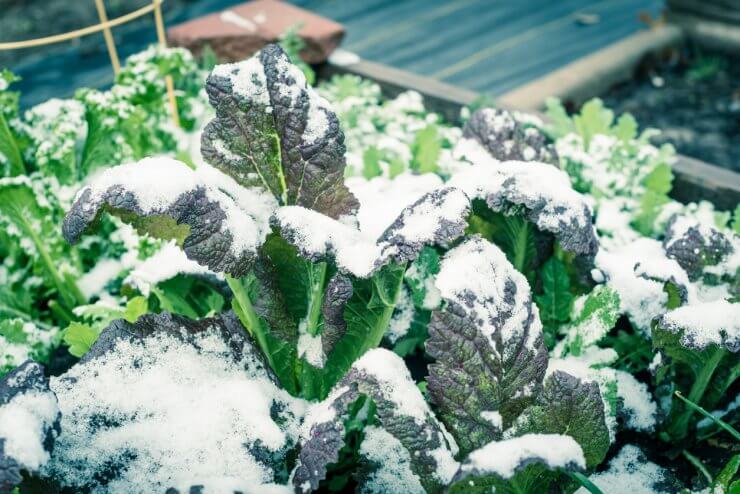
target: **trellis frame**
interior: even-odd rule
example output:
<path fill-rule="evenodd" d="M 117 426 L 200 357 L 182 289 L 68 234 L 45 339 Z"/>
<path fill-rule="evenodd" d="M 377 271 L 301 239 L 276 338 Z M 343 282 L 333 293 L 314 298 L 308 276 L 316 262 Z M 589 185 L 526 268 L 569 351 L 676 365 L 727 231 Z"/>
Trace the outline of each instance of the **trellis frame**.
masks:
<path fill-rule="evenodd" d="M 100 23 L 64 33 L 28 40 L 0 43 L 0 51 L 20 49 L 59 43 L 97 33 L 102 31 L 103 33 L 114 74 L 118 74 L 120 70 L 120 64 L 114 38 L 112 34 L 111 28 L 122 25 L 153 12 L 159 46 L 165 48 L 167 44 L 161 7 L 165 0 L 153 0 L 150 4 L 122 16 L 109 20 L 105 9 L 104 0 L 95 0 L 97 10 Z M 167 74 L 165 81 L 172 118 L 176 127 L 180 126 L 178 111 L 174 88 L 174 82 L 171 76 Z"/>

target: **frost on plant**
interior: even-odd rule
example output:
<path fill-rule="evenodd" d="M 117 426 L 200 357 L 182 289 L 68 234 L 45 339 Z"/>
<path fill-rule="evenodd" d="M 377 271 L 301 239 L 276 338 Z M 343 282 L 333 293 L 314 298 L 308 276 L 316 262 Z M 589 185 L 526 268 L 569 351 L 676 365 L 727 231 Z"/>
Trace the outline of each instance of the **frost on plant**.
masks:
<path fill-rule="evenodd" d="M 165 313 L 144 316 L 133 324 L 118 320 L 105 330 L 88 354 L 65 375 L 52 379 L 51 387 L 58 397 L 62 416 L 62 428 L 53 457 L 45 472 L 71 488 L 130 492 L 135 490 L 164 491 L 171 487 L 186 492 L 191 486 L 202 485 L 209 492 L 243 491 L 284 481 L 286 474 L 282 460 L 295 442 L 303 405 L 278 388 L 272 375 L 233 314 L 195 321 Z"/>
<path fill-rule="evenodd" d="M 209 77 L 206 86 L 211 104 L 216 110 L 216 118 L 205 128 L 202 139 L 202 152 L 206 161 L 232 176 L 242 187 L 261 186 L 275 196 L 282 205 L 294 204 L 318 211 L 334 218 L 356 212 L 358 202 L 343 183 L 345 162 L 344 137 L 339 127 L 339 121 L 327 102 L 308 85 L 302 72 L 292 64 L 279 46 L 270 45 L 245 62 L 217 66 Z"/>
<path fill-rule="evenodd" d="M 666 313 L 656 319 L 653 325 L 653 344 L 661 357 L 654 369 L 657 383 L 670 389 L 669 381 L 675 380 L 677 389 L 693 402 L 709 410 L 714 410 L 738 377 L 738 364 L 737 355 L 740 350 L 740 304 L 721 300 L 680 307 Z M 670 409 L 664 412 L 671 412 L 666 421 L 666 429 L 673 439 L 684 439 L 696 425 L 697 418 L 694 409 L 676 397 L 670 396 Z"/>
<path fill-rule="evenodd" d="M 123 165 L 108 170 L 80 192 L 64 223 L 64 234 L 68 241 L 75 243 L 95 223 L 101 212 L 108 211 L 131 223 L 140 231 L 160 238 L 176 240 L 190 258 L 214 271 L 224 271 L 236 276 L 245 275 L 269 229 L 269 218 L 276 205 L 273 199 L 258 189 L 242 188 L 227 176 L 205 165 L 193 171 L 183 163 L 167 158 L 147 158 L 138 163 Z"/>
<path fill-rule="evenodd" d="M 308 415 L 303 427 L 304 442 L 292 480 L 300 492 L 308 492 L 317 487 L 326 474 L 327 465 L 337 461 L 339 449 L 344 445 L 344 422 L 348 415 L 350 406 L 363 395 L 373 400 L 379 427 L 387 436 L 385 441 L 374 440 L 372 431 L 363 443 L 367 470 L 383 469 L 397 461 L 399 454 L 405 450 L 407 468 L 401 469 L 392 477 L 399 483 L 405 478 L 416 478 L 417 485 L 422 485 L 427 492 L 440 492 L 451 479 L 458 467 L 453 457 L 456 450 L 455 443 L 436 419 L 408 372 L 402 360 L 391 352 L 381 349 L 369 351 L 355 363 L 326 401 L 317 405 Z M 367 491 L 378 492 L 379 478 L 388 477 L 389 471 L 371 474 L 366 471 Z"/>
<path fill-rule="evenodd" d="M 569 434 L 579 443 L 588 466 L 597 465 L 603 458 L 609 445 L 609 435 L 604 422 L 604 408 L 598 387 L 561 371 L 546 378 L 547 356 L 542 340 L 541 324 L 526 281 L 512 266 L 498 248 L 482 239 L 473 238 L 450 251 L 443 260 L 436 284 L 447 303 L 445 310 L 433 312 L 427 351 L 435 361 L 430 367 L 428 390 L 432 401 L 437 407 L 441 418 L 459 445 L 461 452 L 468 453 L 492 441 L 515 437 L 530 433 Z M 541 473 L 529 471 L 523 474 L 538 477 Z"/>
<path fill-rule="evenodd" d="M 0 379 L 0 492 L 10 492 L 22 481 L 22 472 L 37 473 L 49 460 L 56 438 L 60 431 L 60 412 L 54 392 L 50 391 L 48 379 L 44 374 L 44 368 L 35 362 L 27 361 Z"/>
<path fill-rule="evenodd" d="M 689 216 L 674 215 L 668 223 L 666 229 L 666 233 L 663 245 L 668 257 L 676 260 L 689 275 L 693 282 L 700 277 L 706 268 L 719 267 L 725 262 L 735 257 L 734 261 L 727 263 L 735 266 L 727 266 L 729 276 L 736 276 L 738 267 L 740 267 L 737 250 L 740 246 L 740 239 L 731 232 L 724 233 Z"/>
<path fill-rule="evenodd" d="M 517 120 L 514 115 L 505 110 L 490 108 L 485 108 L 474 112 L 463 128 L 463 138 L 473 140 L 494 158 L 500 161 L 530 161 L 548 163 L 555 165 L 558 163 L 557 155 L 553 146 L 548 144 L 546 136 L 538 129 L 532 126 L 527 126 Z"/>
<path fill-rule="evenodd" d="M 433 402 L 438 406 L 443 420 L 456 436 L 462 451 L 468 452 L 494 439 L 498 439 L 520 413 L 534 400 L 545 372 L 547 356 L 542 341 L 541 326 L 525 279 L 508 262 L 499 248 L 481 239 L 472 239 L 446 254 L 435 283 L 448 305 L 444 310 L 433 313 L 429 328 L 430 337 L 426 344 L 427 353 L 436 361 L 429 368 L 428 389 Z M 480 415 L 484 412 L 498 412 L 503 423 L 495 424 Z"/>
<path fill-rule="evenodd" d="M 572 189 L 567 175 L 556 168 L 542 163 L 530 163 L 524 166 L 517 162 L 489 163 L 481 162 L 454 176 L 448 183 L 465 191 L 471 199 L 479 199 L 484 201 L 491 211 L 509 216 L 520 213 L 541 231 L 550 233 L 556 238 L 563 249 L 590 260 L 596 255 L 598 245 L 591 219 L 592 213 L 584 197 Z"/>
<path fill-rule="evenodd" d="M 456 480 L 463 480 L 469 477 L 495 476 L 505 480 L 513 477 L 516 472 L 532 464 L 541 463 L 552 469 L 561 468 L 571 470 L 585 470 L 585 462 L 581 448 L 571 436 L 552 434 L 527 434 L 514 438 L 490 443 L 483 447 L 472 452 L 462 465 Z"/>

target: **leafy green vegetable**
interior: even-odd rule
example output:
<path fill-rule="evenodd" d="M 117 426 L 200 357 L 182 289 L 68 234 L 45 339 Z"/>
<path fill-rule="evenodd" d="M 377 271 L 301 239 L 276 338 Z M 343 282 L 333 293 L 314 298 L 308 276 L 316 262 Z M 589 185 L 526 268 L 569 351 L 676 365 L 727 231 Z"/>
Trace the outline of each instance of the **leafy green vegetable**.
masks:
<path fill-rule="evenodd" d="M 217 67 L 209 77 L 206 86 L 211 104 L 216 108 L 216 117 L 205 127 L 202 142 L 202 154 L 206 161 L 230 175 L 243 187 L 261 187 L 275 196 L 279 203 L 300 205 L 337 218 L 357 210 L 358 202 L 344 184 L 345 148 L 337 117 L 307 83 L 301 73 L 291 72 L 287 55 L 277 45 L 268 45 L 254 58 L 227 72 Z M 233 81 L 238 78 L 254 79 L 257 89 L 252 93 L 244 93 Z M 283 99 L 281 95 L 289 90 L 296 93 L 294 97 Z M 302 132 L 294 133 L 293 128 L 302 128 Z"/>
<path fill-rule="evenodd" d="M 71 354 L 76 357 L 82 357 L 96 341 L 100 333 L 87 324 L 75 322 L 68 326 L 64 333 L 63 339 Z"/>
<path fill-rule="evenodd" d="M 436 124 L 431 124 L 417 132 L 413 144 L 411 148 L 413 157 L 411 163 L 410 168 L 419 173 L 429 173 L 437 171 L 439 157 L 441 150 L 441 145 Z"/>
<path fill-rule="evenodd" d="M 463 455 L 501 438 L 504 430 L 507 438 L 529 433 L 571 434 L 581 446 L 589 466 L 596 466 L 604 457 L 609 445 L 609 435 L 604 420 L 604 411 L 600 393 L 595 383 L 583 383 L 573 376 L 558 372 L 545 379 L 547 356 L 526 281 L 506 260 L 502 251 L 478 238 L 451 251 L 443 262 L 439 277 L 444 279 L 457 269 L 458 262 L 470 272 L 487 273 L 489 268 L 495 271 L 497 280 L 488 282 L 499 286 L 493 293 L 503 293 L 500 300 L 466 289 L 464 284 L 453 293 L 442 290 L 448 304 L 444 310 L 433 312 L 426 349 L 435 362 L 429 366 L 428 391 L 432 401 L 438 408 L 441 419 L 455 438 Z M 520 324 L 513 335 L 506 330 L 512 316 Z M 479 317 L 485 313 L 493 315 L 491 322 L 481 323 Z M 469 280 L 470 286 L 477 286 L 479 280 Z"/>
<path fill-rule="evenodd" d="M 86 301 L 73 279 L 61 270 L 65 267 L 61 260 L 71 252 L 66 248 L 50 215 L 50 209 L 48 201 L 40 195 L 45 193 L 45 188 L 35 190 L 30 179 L 0 179 L 0 220 L 8 229 L 12 228 L 15 233 L 27 242 L 24 246 L 34 265 L 43 276 L 48 286 L 54 289 L 63 307 L 69 310 Z"/>
<path fill-rule="evenodd" d="M 466 123 L 463 129 L 463 137 L 474 140 L 479 144 L 495 159 L 501 161 L 529 161 L 557 164 L 557 155 L 554 149 L 547 141 L 545 136 L 538 127 L 526 122 L 520 122 L 515 115 L 505 110 L 489 108 L 484 108 L 475 112 Z"/>
<path fill-rule="evenodd" d="M 543 264 L 540 274 L 542 293 L 534 297 L 539 308 L 541 320 L 546 329 L 546 338 L 554 338 L 553 328 L 569 320 L 574 297 L 570 291 L 570 278 L 565 265 L 561 260 L 554 256 Z M 547 346 L 552 347 L 555 343 L 551 341 Z"/>
<path fill-rule="evenodd" d="M 614 289 L 599 284 L 592 292 L 576 301 L 576 310 L 569 327 L 564 330 L 565 337 L 559 344 L 559 348 L 563 355 L 579 356 L 583 354 L 584 349 L 601 341 L 615 325 L 621 313 L 619 295 Z"/>
<path fill-rule="evenodd" d="M 6 69 L 3 69 L 0 73 L 0 113 L 0 165 L 2 165 L 3 172 L 0 176 L 15 176 L 24 174 L 26 169 L 19 144 L 16 136 L 10 125 L 10 119 L 17 117 L 18 113 L 18 107 L 19 93 L 12 91 L 7 91 L 7 86 L 21 79 Z"/>
<path fill-rule="evenodd" d="M 661 163 L 652 170 L 644 179 L 643 184 L 646 188 L 645 192 L 640 201 L 639 207 L 632 225 L 635 229 L 644 235 L 648 236 L 652 235 L 655 229 L 655 223 L 662 210 L 663 207 L 672 200 L 667 196 L 672 187 L 673 174 L 670 166 L 665 163 Z"/>
<path fill-rule="evenodd" d="M 574 129 L 582 137 L 587 148 L 592 138 L 596 135 L 609 135 L 611 130 L 611 126 L 614 119 L 614 115 L 612 111 L 604 107 L 603 103 L 599 98 L 595 98 L 583 104 L 580 114 L 573 116 Z"/>
<path fill-rule="evenodd" d="M 702 305 L 675 309 L 658 318 L 654 323 L 652 331 L 654 348 L 660 351 L 662 358 L 656 373 L 656 379 L 659 384 L 671 380 L 676 388 L 688 400 L 672 399 L 670 414 L 664 425 L 664 432 L 673 440 L 684 440 L 696 425 L 695 409 L 688 402 L 712 411 L 724 397 L 726 392 L 740 376 L 740 364 L 734 354 L 737 350 L 737 343 L 725 330 L 714 328 L 706 330 L 683 322 L 682 315 L 692 311 L 702 310 Z M 711 311 L 722 310 L 709 304 L 705 304 L 706 309 Z M 728 311 L 731 304 L 724 302 L 723 306 Z"/>

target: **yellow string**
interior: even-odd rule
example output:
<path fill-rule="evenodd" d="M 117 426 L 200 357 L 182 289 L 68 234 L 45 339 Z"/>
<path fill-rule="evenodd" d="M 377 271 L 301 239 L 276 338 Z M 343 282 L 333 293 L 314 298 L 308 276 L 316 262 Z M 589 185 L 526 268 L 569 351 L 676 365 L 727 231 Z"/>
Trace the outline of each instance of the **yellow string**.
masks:
<path fill-rule="evenodd" d="M 162 48 L 167 47 L 165 29 L 161 9 L 164 0 L 153 0 L 152 3 L 137 10 L 111 20 L 107 20 L 104 6 L 101 0 L 96 0 L 98 13 L 102 21 L 101 23 L 65 33 L 29 40 L 13 42 L 0 43 L 0 51 L 33 47 L 57 43 L 104 31 L 106 42 L 115 74 L 121 69 L 113 37 L 110 28 L 129 22 L 153 11 L 159 44 Z M 180 124 L 173 79 L 168 74 L 165 79 L 171 113 L 174 125 L 179 128 Z"/>
<path fill-rule="evenodd" d="M 152 3 L 128 14 L 118 17 L 112 20 L 65 33 L 39 38 L 28 40 L 12 42 L 0 43 L 0 51 L 5 50 L 20 49 L 51 44 L 69 40 L 96 33 L 108 28 L 111 28 L 123 24 L 147 14 L 155 10 L 164 0 L 154 0 Z"/>

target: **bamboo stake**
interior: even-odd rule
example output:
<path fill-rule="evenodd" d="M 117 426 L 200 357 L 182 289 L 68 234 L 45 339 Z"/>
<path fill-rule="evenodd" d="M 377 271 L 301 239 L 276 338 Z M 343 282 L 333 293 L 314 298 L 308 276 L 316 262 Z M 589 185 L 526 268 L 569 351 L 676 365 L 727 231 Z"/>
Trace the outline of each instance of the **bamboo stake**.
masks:
<path fill-rule="evenodd" d="M 162 16 L 161 7 L 162 0 L 153 0 L 155 22 L 159 44 L 162 48 L 166 48 L 167 44 L 164 24 Z M 179 114 L 177 104 L 174 88 L 174 82 L 170 74 L 165 77 L 166 87 L 174 125 L 179 128 L 180 126 Z"/>
<path fill-rule="evenodd" d="M 120 71 L 120 62 L 115 43 L 110 27 L 106 25 L 103 30 L 105 40 L 114 73 L 116 76 Z M 103 0 L 95 0 L 96 6 L 101 23 L 106 24 L 108 20 Z"/>

